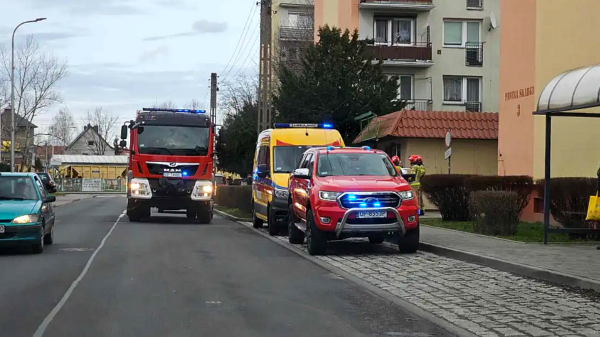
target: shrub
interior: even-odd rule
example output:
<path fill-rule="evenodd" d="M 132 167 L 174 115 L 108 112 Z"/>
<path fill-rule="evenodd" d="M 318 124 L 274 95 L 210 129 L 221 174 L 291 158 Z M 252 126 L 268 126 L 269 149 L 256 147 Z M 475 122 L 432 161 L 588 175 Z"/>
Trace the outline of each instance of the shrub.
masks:
<path fill-rule="evenodd" d="M 590 196 L 596 194 L 597 178 L 591 178 L 561 177 L 563 178 L 552 178 L 550 181 L 550 211 L 553 217 L 565 228 L 586 228 L 593 225 L 592 223 L 586 223 L 585 219 L 587 214 L 587 210 Z M 544 180 L 538 180 L 537 183 L 542 196 L 544 192 Z"/>
<path fill-rule="evenodd" d="M 527 206 L 529 202 L 531 194 L 535 186 L 533 178 L 529 176 L 473 176 L 465 181 L 465 186 L 468 192 L 471 193 L 477 191 L 511 191 L 516 192 L 519 202 L 519 216 Z"/>
<path fill-rule="evenodd" d="M 474 231 L 478 233 L 489 235 L 498 235 L 507 236 L 516 234 L 518 224 L 520 216 L 522 204 L 519 194 L 513 191 L 475 191 L 470 194 L 469 203 L 469 208 L 471 216 L 474 222 Z"/>
<path fill-rule="evenodd" d="M 444 221 L 466 221 L 470 220 L 469 207 L 468 209 L 469 194 L 465 187 L 465 182 L 472 175 L 460 175 L 435 174 L 431 175 L 426 175 L 421 178 L 421 190 L 425 195 L 429 201 L 433 203 L 438 209 Z"/>
<path fill-rule="evenodd" d="M 0 172 L 10 172 L 10 165 L 5 163 L 1 163 L 0 161 Z"/>
<path fill-rule="evenodd" d="M 248 213 L 252 212 L 251 206 L 252 192 L 252 186 L 231 185 L 229 186 L 219 186 L 216 191 L 215 200 L 216 204 L 220 206 L 231 208 L 236 208 Z"/>

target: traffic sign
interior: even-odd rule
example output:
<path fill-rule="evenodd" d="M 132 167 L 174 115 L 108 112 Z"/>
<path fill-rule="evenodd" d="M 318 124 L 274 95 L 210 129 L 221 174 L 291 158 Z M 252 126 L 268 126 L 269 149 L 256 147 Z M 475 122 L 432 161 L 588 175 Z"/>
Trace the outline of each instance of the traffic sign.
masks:
<path fill-rule="evenodd" d="M 445 136 L 445 145 L 448 147 L 450 147 L 451 143 L 451 133 L 452 132 L 448 131 Z"/>
<path fill-rule="evenodd" d="M 445 152 L 445 158 L 446 160 L 450 158 L 452 153 L 452 149 L 450 146 Z"/>

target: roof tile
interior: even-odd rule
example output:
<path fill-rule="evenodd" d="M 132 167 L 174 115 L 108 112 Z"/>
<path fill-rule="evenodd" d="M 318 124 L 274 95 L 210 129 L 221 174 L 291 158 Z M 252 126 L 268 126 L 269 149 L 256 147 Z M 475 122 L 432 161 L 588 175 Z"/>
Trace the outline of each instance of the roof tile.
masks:
<path fill-rule="evenodd" d="M 423 111 L 403 110 L 373 119 L 354 141 L 354 143 L 362 142 L 367 129 L 373 131 L 378 129 L 378 139 L 387 136 L 410 138 L 444 138 L 447 131 L 452 129 L 452 135 L 454 139 L 498 139 L 498 124 L 499 120 L 498 113 L 486 112 L 444 111 Z"/>

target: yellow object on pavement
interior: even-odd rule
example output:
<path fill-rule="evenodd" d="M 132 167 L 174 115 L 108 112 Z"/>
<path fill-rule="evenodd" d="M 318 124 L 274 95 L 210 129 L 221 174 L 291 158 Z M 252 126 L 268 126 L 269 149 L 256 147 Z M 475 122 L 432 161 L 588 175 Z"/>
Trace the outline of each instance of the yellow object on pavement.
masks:
<path fill-rule="evenodd" d="M 587 214 L 586 220 L 589 221 L 600 221 L 600 199 L 597 192 L 596 196 L 591 196 L 590 199 Z"/>

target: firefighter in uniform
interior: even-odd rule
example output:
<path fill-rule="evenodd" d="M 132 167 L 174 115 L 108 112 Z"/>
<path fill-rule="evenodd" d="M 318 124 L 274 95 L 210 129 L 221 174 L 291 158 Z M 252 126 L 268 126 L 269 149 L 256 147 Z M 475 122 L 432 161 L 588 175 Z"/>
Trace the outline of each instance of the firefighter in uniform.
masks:
<path fill-rule="evenodd" d="M 400 158 L 397 156 L 393 156 L 392 159 L 392 161 L 394 165 L 400 174 L 401 172 L 402 174 L 402 168 Z"/>
<path fill-rule="evenodd" d="M 426 170 L 423 164 L 423 160 L 421 156 L 417 155 L 412 155 L 408 158 L 414 175 L 414 180 L 411 184 L 411 186 L 415 192 L 418 199 L 419 209 L 419 215 L 424 215 L 423 202 L 423 198 L 422 194 L 420 190 L 420 179 L 426 174 Z"/>

